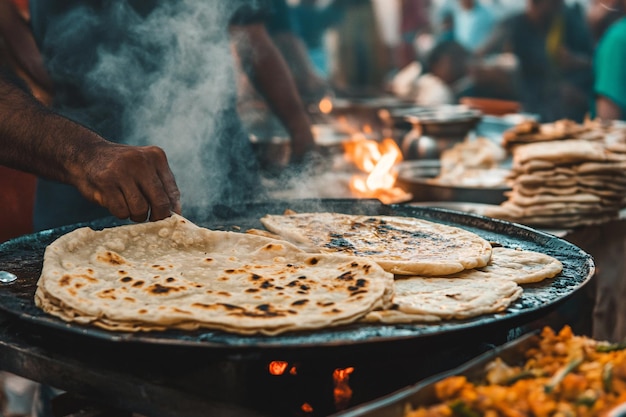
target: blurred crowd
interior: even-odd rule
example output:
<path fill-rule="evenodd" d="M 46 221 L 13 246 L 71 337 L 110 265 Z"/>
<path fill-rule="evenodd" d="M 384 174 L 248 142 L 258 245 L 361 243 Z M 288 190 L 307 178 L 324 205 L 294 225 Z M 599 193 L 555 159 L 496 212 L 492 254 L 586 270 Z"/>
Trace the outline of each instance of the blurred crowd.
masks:
<path fill-rule="evenodd" d="M 621 103 L 626 101 L 618 79 L 624 78 L 621 42 L 626 43 L 619 22 L 625 6 L 621 0 L 298 0 L 288 2 L 288 19 L 292 32 L 298 37 L 306 51 L 313 76 L 298 84 L 303 97 L 315 98 L 324 84 L 332 94 L 352 96 L 369 96 L 392 93 L 402 98 L 426 105 L 455 103 L 462 97 L 490 98 L 518 102 L 524 112 L 533 114 L 546 122 L 567 118 L 580 121 L 587 115 L 594 117 L 598 112 L 602 117 L 623 118 Z M 606 109 L 604 98 L 613 108 Z"/>

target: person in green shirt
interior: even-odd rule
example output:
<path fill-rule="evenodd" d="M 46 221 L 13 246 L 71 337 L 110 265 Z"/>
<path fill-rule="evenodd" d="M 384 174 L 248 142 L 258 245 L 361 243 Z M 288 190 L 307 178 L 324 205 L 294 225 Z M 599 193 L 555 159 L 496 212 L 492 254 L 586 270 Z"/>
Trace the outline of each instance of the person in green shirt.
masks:
<path fill-rule="evenodd" d="M 604 120 L 626 119 L 626 17 L 622 17 L 607 30 L 598 45 L 595 58 L 595 80 L 594 87 L 596 116 Z"/>

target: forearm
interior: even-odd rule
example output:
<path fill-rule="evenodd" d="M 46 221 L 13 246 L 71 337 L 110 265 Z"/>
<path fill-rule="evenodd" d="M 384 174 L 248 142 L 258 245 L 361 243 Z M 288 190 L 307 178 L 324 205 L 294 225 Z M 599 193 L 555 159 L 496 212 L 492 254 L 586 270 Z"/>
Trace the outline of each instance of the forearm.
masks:
<path fill-rule="evenodd" d="M 78 168 L 81 163 L 82 156 L 91 145 L 102 140 L 99 136 L 89 130 L 55 114 L 38 103 L 35 98 L 12 83 L 5 77 L 0 76 L 0 150 L 0 164 L 32 173 L 44 177 L 63 182 L 75 184 Z"/>
<path fill-rule="evenodd" d="M 599 95 L 596 99 L 596 116 L 603 120 L 619 120 L 623 118 L 623 116 L 619 106 L 614 102 L 608 98 L 604 96 Z"/>
<path fill-rule="evenodd" d="M 240 38 L 238 52 L 244 64 L 244 68 L 249 66 L 251 79 L 259 91 L 266 99 L 269 105 L 284 125 L 292 139 L 292 153 L 295 160 L 300 159 L 313 145 L 313 137 L 311 131 L 310 121 L 304 107 L 303 103 L 298 94 L 294 81 L 284 60 L 264 29 L 263 30 L 243 31 L 243 38 Z"/>

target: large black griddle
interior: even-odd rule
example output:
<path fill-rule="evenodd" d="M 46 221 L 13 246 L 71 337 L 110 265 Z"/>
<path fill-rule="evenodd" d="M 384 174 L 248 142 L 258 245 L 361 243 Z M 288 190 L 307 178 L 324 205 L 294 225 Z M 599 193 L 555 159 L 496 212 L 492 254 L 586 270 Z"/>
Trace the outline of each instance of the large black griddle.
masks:
<path fill-rule="evenodd" d="M 68 323 L 46 314 L 34 305 L 33 297 L 41 269 L 45 247 L 62 235 L 83 225 L 97 229 L 123 224 L 115 218 L 106 218 L 86 224 L 77 224 L 25 236 L 0 244 L 0 270 L 8 271 L 18 276 L 18 280 L 10 284 L 0 284 L 0 309 L 19 318 L 24 322 L 58 335 L 83 336 L 93 340 L 167 346 L 212 348 L 238 352 L 279 349 L 295 350 L 311 348 L 352 347 L 371 348 L 377 344 L 385 345 L 389 342 L 416 341 L 441 338 L 497 328 L 512 328 L 529 322 L 546 314 L 588 282 L 594 273 L 594 266 L 591 256 L 570 243 L 551 235 L 524 226 L 479 216 L 442 209 L 398 205 L 386 206 L 375 200 L 300 200 L 244 204 L 234 207 L 216 206 L 202 219 L 190 219 L 203 226 L 219 230 L 244 231 L 250 228 L 262 228 L 259 219 L 266 214 L 281 214 L 286 208 L 298 211 L 325 211 L 372 215 L 392 215 L 413 217 L 461 227 L 477 233 L 491 242 L 499 245 L 543 252 L 555 257 L 563 263 L 564 269 L 558 277 L 524 287 L 523 297 L 504 312 L 463 320 L 447 321 L 440 324 L 388 325 L 356 324 L 315 331 L 285 333 L 277 336 L 245 336 L 218 331 L 175 331 L 130 333 L 105 331 L 94 327 Z"/>

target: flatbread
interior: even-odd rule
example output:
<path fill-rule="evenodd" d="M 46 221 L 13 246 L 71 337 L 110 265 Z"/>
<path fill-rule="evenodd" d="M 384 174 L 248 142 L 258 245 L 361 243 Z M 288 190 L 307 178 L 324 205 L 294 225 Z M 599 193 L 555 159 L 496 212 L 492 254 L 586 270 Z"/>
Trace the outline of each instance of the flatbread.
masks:
<path fill-rule="evenodd" d="M 556 165 L 560 165 L 592 161 L 618 161 L 624 158 L 617 154 L 608 151 L 603 143 L 584 140 L 566 140 L 534 143 L 517 147 L 514 153 L 513 160 L 514 166 L 519 166 L 531 161 L 546 161 Z"/>
<path fill-rule="evenodd" d="M 473 271 L 463 273 L 449 277 L 405 277 L 394 280 L 394 290 L 393 307 L 388 310 L 370 312 L 363 320 L 369 322 L 397 323 L 420 322 L 429 322 L 437 320 L 465 319 L 481 315 L 495 313 L 505 310 L 511 302 L 520 297 L 523 291 L 521 287 L 511 280 L 493 277 L 488 274 Z"/>
<path fill-rule="evenodd" d="M 158 222 L 120 226 L 100 231 L 82 228 L 64 235 L 47 247 L 44 257 L 44 263 L 35 298 L 36 304 L 49 313 L 68 321 L 91 324 L 107 329 L 126 331 L 211 328 L 244 334 L 258 333 L 272 335 L 291 330 L 315 329 L 353 322 L 373 309 L 385 307 L 391 297 L 393 276 L 371 261 L 333 254 L 308 254 L 287 242 L 242 233 L 213 231 L 202 228 L 177 215 Z"/>
<path fill-rule="evenodd" d="M 557 275 L 562 271 L 563 267 L 562 263 L 557 259 L 542 253 L 531 251 L 499 247 L 493 248 L 492 259 L 488 265 L 479 269 L 480 272 L 486 273 L 491 276 L 509 279 L 519 284 L 537 283 L 548 278 L 552 278 Z"/>
<path fill-rule="evenodd" d="M 495 247 L 493 251 L 491 260 L 487 266 L 474 270 L 468 270 L 445 277 L 403 277 L 395 280 L 393 303 L 391 308 L 384 310 L 377 310 L 369 313 L 360 321 L 390 323 L 427 323 L 450 319 L 463 319 L 479 315 L 495 313 L 505 309 L 522 294 L 522 288 L 517 285 L 536 283 L 559 274 L 563 267 L 560 261 L 543 253 L 500 247 Z"/>
<path fill-rule="evenodd" d="M 313 247 L 322 252 L 342 253 L 365 258 L 376 262 L 389 272 L 401 275 L 424 275 L 429 276 L 446 275 L 468 269 L 484 266 L 488 263 L 491 256 L 491 246 L 488 241 L 471 232 L 460 228 L 408 217 L 386 216 L 368 216 L 331 213 L 300 213 L 288 215 L 267 215 L 261 219 L 262 224 L 269 230 L 296 244 L 309 248 Z"/>

